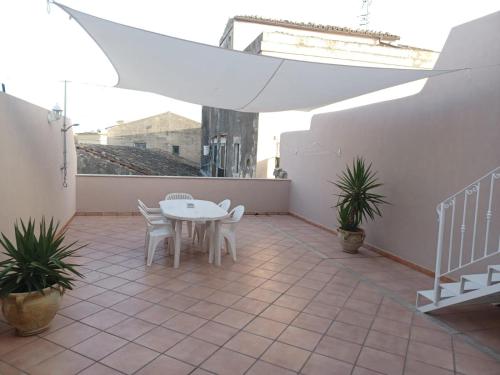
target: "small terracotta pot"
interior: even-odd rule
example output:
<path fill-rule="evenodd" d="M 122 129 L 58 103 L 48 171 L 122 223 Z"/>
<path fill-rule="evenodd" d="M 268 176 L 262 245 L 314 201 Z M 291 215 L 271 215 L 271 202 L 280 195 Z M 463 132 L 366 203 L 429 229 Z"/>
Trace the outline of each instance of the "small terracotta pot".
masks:
<path fill-rule="evenodd" d="M 23 336 L 35 335 L 48 329 L 51 322 L 59 309 L 61 298 L 63 294 L 63 290 L 58 287 L 48 287 L 43 290 L 44 294 L 39 292 L 23 293 L 12 293 L 2 299 L 2 311 L 8 323 L 14 327 L 18 335 Z"/>
<path fill-rule="evenodd" d="M 358 253 L 358 249 L 363 245 L 365 237 L 365 233 L 363 229 L 359 229 L 359 231 L 349 231 L 338 228 L 337 231 L 340 243 L 343 251 L 349 253 L 353 254 Z"/>

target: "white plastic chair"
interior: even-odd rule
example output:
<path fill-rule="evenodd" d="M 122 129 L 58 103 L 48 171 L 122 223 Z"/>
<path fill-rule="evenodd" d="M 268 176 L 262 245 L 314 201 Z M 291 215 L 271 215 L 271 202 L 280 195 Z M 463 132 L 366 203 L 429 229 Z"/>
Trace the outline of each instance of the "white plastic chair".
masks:
<path fill-rule="evenodd" d="M 234 261 L 236 262 L 236 228 L 241 219 L 244 214 L 245 209 L 243 205 L 239 205 L 234 208 L 230 213 L 227 219 L 222 220 L 220 234 L 222 239 L 224 239 L 226 252 L 230 253 Z M 213 254 L 209 254 L 210 258 L 213 259 Z"/>
<path fill-rule="evenodd" d="M 202 245 L 205 238 L 206 231 L 207 227 L 207 223 L 205 222 L 196 222 L 195 225 L 192 244 L 196 243 L 195 242 L 196 236 L 198 240 L 198 245 L 200 246 Z M 226 211 L 228 211 L 232 202 L 228 199 L 226 199 L 217 204 L 217 205 Z"/>
<path fill-rule="evenodd" d="M 156 248 L 161 241 L 167 239 L 167 246 L 169 253 L 171 248 L 173 247 L 174 236 L 174 232 L 171 225 L 167 222 L 162 220 L 158 220 L 158 217 L 153 216 L 148 214 L 141 206 L 137 206 L 140 212 L 146 221 L 147 226 L 147 230 L 145 242 L 146 257 L 147 261 L 146 262 L 147 266 L 151 266 L 154 256 Z"/>
<path fill-rule="evenodd" d="M 178 193 L 170 193 L 166 195 L 165 200 L 177 200 L 181 199 L 192 200 L 194 199 L 192 195 L 187 193 L 180 193 L 176 192 Z M 193 231 L 192 229 L 193 223 L 194 222 L 189 221 L 187 222 L 188 230 L 188 234 L 191 239 Z"/>
<path fill-rule="evenodd" d="M 142 208 L 148 215 L 151 218 L 155 220 L 153 221 L 162 221 L 166 223 L 170 223 L 171 225 L 171 221 L 167 218 L 161 214 L 161 209 L 159 208 L 153 208 L 147 207 L 139 198 L 138 201 L 138 207 Z"/>

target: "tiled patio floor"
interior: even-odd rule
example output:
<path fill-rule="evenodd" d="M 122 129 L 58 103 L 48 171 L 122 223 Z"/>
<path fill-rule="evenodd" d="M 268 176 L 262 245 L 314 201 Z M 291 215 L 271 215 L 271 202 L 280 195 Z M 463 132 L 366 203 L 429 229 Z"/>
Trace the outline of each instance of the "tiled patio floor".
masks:
<path fill-rule="evenodd" d="M 172 260 L 159 248 L 153 267 L 145 268 L 143 248 L 144 226 L 140 217 L 81 217 L 74 218 L 67 236 L 90 244 L 78 260 L 86 277 L 75 290 L 67 292 L 60 311 L 48 332 L 31 338 L 17 338 L 6 324 L 0 324 L 0 375 L 28 373 L 54 375 L 67 374 L 103 375 L 108 374 L 252 374 L 356 374 L 426 374 L 500 374 L 500 309 L 486 305 L 451 309 L 432 319 L 412 311 L 416 290 L 433 286 L 430 278 L 366 250 L 359 255 L 351 256 L 340 251 L 335 236 L 290 216 L 250 216 L 243 219 L 238 232 L 238 263 L 233 263 L 229 256 L 223 256 L 223 266 L 219 268 L 207 264 L 207 254 L 189 250 L 186 237 L 180 269 L 171 268 Z"/>

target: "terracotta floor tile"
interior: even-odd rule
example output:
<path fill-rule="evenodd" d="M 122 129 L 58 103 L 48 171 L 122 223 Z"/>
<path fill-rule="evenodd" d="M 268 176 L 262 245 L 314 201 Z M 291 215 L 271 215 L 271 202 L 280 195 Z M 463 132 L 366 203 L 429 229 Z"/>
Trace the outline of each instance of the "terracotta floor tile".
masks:
<path fill-rule="evenodd" d="M 207 322 L 208 320 L 184 313 L 180 313 L 175 316 L 167 321 L 163 325 L 164 327 L 179 332 L 186 334 L 190 334 Z"/>
<path fill-rule="evenodd" d="M 80 320 L 99 311 L 104 309 L 100 306 L 86 301 L 82 301 L 63 309 L 59 311 L 59 314 L 63 315 L 72 319 Z"/>
<path fill-rule="evenodd" d="M 187 336 L 183 334 L 161 327 L 156 327 L 156 328 L 135 339 L 134 342 L 135 342 L 158 352 L 164 352 L 169 349 L 182 340 Z"/>
<path fill-rule="evenodd" d="M 288 326 L 283 333 L 279 336 L 278 341 L 282 342 L 302 348 L 311 351 L 314 349 L 321 338 L 320 334 L 310 331 L 292 326 Z"/>
<path fill-rule="evenodd" d="M 76 374 L 93 364 L 94 361 L 68 350 L 66 350 L 44 361 L 33 366 L 32 368 L 28 369 L 29 373 L 33 375 L 47 375 L 62 374 L 67 375 Z"/>
<path fill-rule="evenodd" d="M 273 280 L 269 280 L 259 286 L 261 288 L 273 291 L 280 293 L 283 293 L 291 287 L 291 284 Z"/>
<path fill-rule="evenodd" d="M 244 330 L 258 335 L 267 337 L 273 339 L 277 338 L 286 328 L 288 326 L 282 323 L 263 318 L 258 317 L 249 324 L 244 328 Z"/>
<path fill-rule="evenodd" d="M 267 281 L 265 280 L 267 279 L 258 277 L 252 276 L 247 274 L 238 279 L 238 282 L 255 287 L 257 287 L 265 282 Z"/>
<path fill-rule="evenodd" d="M 45 331 L 39 334 L 39 337 L 44 337 L 54 332 L 75 322 L 76 321 L 72 319 L 59 314 L 56 314 L 54 318 L 50 324 L 48 329 Z M 11 327 L 7 325 L 8 329 Z"/>
<path fill-rule="evenodd" d="M 194 315 L 207 319 L 211 319 L 226 309 L 226 307 L 221 305 L 204 301 L 201 301 L 196 304 L 188 308 L 185 312 Z"/>
<path fill-rule="evenodd" d="M 243 296 L 244 296 L 253 290 L 255 287 L 253 286 L 238 282 L 232 282 L 220 290 L 222 291 L 236 295 Z"/>
<path fill-rule="evenodd" d="M 408 340 L 403 338 L 372 330 L 369 333 L 367 337 L 364 345 L 373 348 L 381 350 L 387 352 L 399 355 L 406 355 L 407 348 L 408 344 Z"/>
<path fill-rule="evenodd" d="M 303 312 L 324 318 L 331 319 L 335 319 L 341 310 L 339 307 L 312 301 L 303 311 Z"/>
<path fill-rule="evenodd" d="M 403 372 L 404 361 L 404 357 L 403 357 L 373 349 L 364 347 L 362 350 L 357 361 L 357 365 L 380 372 L 384 374 L 391 375 L 401 375 Z"/>
<path fill-rule="evenodd" d="M 404 338 L 409 338 L 410 334 L 410 325 L 396 321 L 383 318 L 377 317 L 373 323 L 372 329 L 380 332 L 385 333 Z"/>
<path fill-rule="evenodd" d="M 9 364 L 22 370 L 26 370 L 59 353 L 65 350 L 64 348 L 44 339 L 37 339 L 23 346 L 22 349 L 17 349 L 10 352 L 9 355 L 2 358 Z"/>
<path fill-rule="evenodd" d="M 274 305 L 291 309 L 298 311 L 302 310 L 308 305 L 309 301 L 309 300 L 289 295 L 283 295 L 277 299 L 274 303 Z"/>
<path fill-rule="evenodd" d="M 99 360 L 103 358 L 120 347 L 126 344 L 127 341 L 118 337 L 102 332 L 88 339 L 73 347 L 72 350 L 95 360 Z"/>
<path fill-rule="evenodd" d="M 273 341 L 267 338 L 260 336 L 255 335 L 249 332 L 241 331 L 228 342 L 226 343 L 225 347 L 234 351 L 245 354 L 249 356 L 257 358 L 261 356 L 264 352 L 271 344 Z"/>
<path fill-rule="evenodd" d="M 135 372 L 157 357 L 158 353 L 149 349 L 133 343 L 129 343 L 108 356 L 101 360 L 103 364 L 118 370 L 127 374 L 131 374 Z"/>
<path fill-rule="evenodd" d="M 135 374 L 140 375 L 157 375 L 161 374 L 170 375 L 186 375 L 192 373 L 194 367 L 185 363 L 170 357 L 162 355 L 155 359 Z"/>
<path fill-rule="evenodd" d="M 131 296 L 134 296 L 138 294 L 146 291 L 150 289 L 151 287 L 146 285 L 135 282 L 134 283 L 133 281 L 126 284 L 124 284 L 114 289 L 117 292 Z"/>
<path fill-rule="evenodd" d="M 271 305 L 265 310 L 260 314 L 261 317 L 281 322 L 282 323 L 289 324 L 295 319 L 298 314 L 297 311 L 282 307 L 273 305 Z"/>
<path fill-rule="evenodd" d="M 190 297 L 194 298 L 201 299 L 205 298 L 216 292 L 216 289 L 210 288 L 205 287 L 197 285 L 196 285 L 189 287 L 181 291 L 181 294 Z"/>
<path fill-rule="evenodd" d="M 136 295 L 135 297 L 138 298 L 148 301 L 148 302 L 157 303 L 173 295 L 173 292 L 166 290 L 165 290 L 158 288 L 152 288 L 147 290 Z"/>
<path fill-rule="evenodd" d="M 221 305 L 228 307 L 230 306 L 240 299 L 241 297 L 238 295 L 228 293 L 219 291 L 216 291 L 209 296 L 205 298 L 205 301 Z"/>
<path fill-rule="evenodd" d="M 128 316 L 119 312 L 107 309 L 105 309 L 83 319 L 81 322 L 99 329 L 104 330 L 111 327 L 116 324 L 128 318 Z"/>
<path fill-rule="evenodd" d="M 328 329 L 332 321 L 329 319 L 319 317 L 305 313 L 300 313 L 294 320 L 291 325 L 320 333 L 325 333 Z"/>
<path fill-rule="evenodd" d="M 91 298 L 87 301 L 105 307 L 109 307 L 126 299 L 130 296 L 113 291 L 108 291 Z"/>
<path fill-rule="evenodd" d="M 367 314 L 372 314 L 372 315 L 376 313 L 380 305 L 353 298 L 349 298 L 344 305 L 345 308 L 348 308 L 355 311 L 360 312 Z"/>
<path fill-rule="evenodd" d="M 106 289 L 93 285 L 89 284 L 84 286 L 77 288 L 73 290 L 67 291 L 68 295 L 84 300 L 92 297 L 102 293 L 106 291 Z"/>
<path fill-rule="evenodd" d="M 305 365 L 300 374 L 309 375 L 325 375 L 329 374 L 342 375 L 350 375 L 352 370 L 353 366 L 347 363 L 336 360 L 332 358 L 313 353 Z"/>
<path fill-rule="evenodd" d="M 404 375 L 419 375 L 423 374 L 428 375 L 452 375 L 454 372 L 426 364 L 422 362 L 410 359 L 406 359 Z"/>
<path fill-rule="evenodd" d="M 240 311 L 229 308 L 216 316 L 213 320 L 220 323 L 225 324 L 238 329 L 242 328 L 256 316 Z"/>
<path fill-rule="evenodd" d="M 247 375 L 284 375 L 296 375 L 296 372 L 279 367 L 263 361 L 258 361 L 254 364 L 246 374 Z"/>
<path fill-rule="evenodd" d="M 9 365 L 6 363 L 0 361 L 0 374 L 5 375 L 21 375 L 20 370 L 14 367 Z"/>
<path fill-rule="evenodd" d="M 361 327 L 341 322 L 334 321 L 331 326 L 327 333 L 330 336 L 349 341 L 359 344 L 363 344 L 364 341 L 368 333 L 368 329 Z"/>
<path fill-rule="evenodd" d="M 451 351 L 446 350 L 433 346 L 416 342 L 410 341 L 407 354 L 408 358 L 414 359 L 428 364 L 447 369 L 452 370 L 454 369 L 453 364 L 453 355 Z"/>
<path fill-rule="evenodd" d="M 138 318 L 157 325 L 161 324 L 180 313 L 176 310 L 172 309 L 158 305 L 154 305 L 144 310 L 134 316 Z"/>
<path fill-rule="evenodd" d="M 133 318 L 129 318 L 115 325 L 107 330 L 107 332 L 115 335 L 125 339 L 129 341 L 133 340 L 147 332 L 156 327 L 155 325 L 139 319 Z"/>
<path fill-rule="evenodd" d="M 25 337 L 17 336 L 13 329 L 3 332 L 0 336 L 0 358 L 3 358 L 3 355 L 18 348 L 22 347 L 37 339 L 37 336 L 29 336 Z"/>
<path fill-rule="evenodd" d="M 310 300 L 319 292 L 316 290 L 312 289 L 294 285 L 285 292 L 286 295 L 289 295 L 309 300 Z"/>
<path fill-rule="evenodd" d="M 249 298 L 244 297 L 239 300 L 234 304 L 231 307 L 231 308 L 248 313 L 254 314 L 257 315 L 259 314 L 269 306 L 269 303 Z"/>
<path fill-rule="evenodd" d="M 202 364 L 202 368 L 206 369 L 217 374 L 224 375 L 233 375 L 244 374 L 249 367 L 255 362 L 255 359 L 247 356 L 227 349 L 222 348 L 214 354 Z"/>
<path fill-rule="evenodd" d="M 352 375 L 381 375 L 381 373 L 377 371 L 370 370 L 362 367 L 357 366 L 353 368 Z"/>
<path fill-rule="evenodd" d="M 456 371 L 464 374 L 471 375 L 495 375 L 500 374 L 500 364 L 498 361 L 490 360 L 485 360 L 484 358 L 480 358 L 460 353 L 455 353 L 455 357 Z"/>
<path fill-rule="evenodd" d="M 265 302 L 270 303 L 274 302 L 281 294 L 281 293 L 261 288 L 256 288 L 251 292 L 246 295 L 247 298 L 250 298 Z"/>
<path fill-rule="evenodd" d="M 451 335 L 447 333 L 433 329 L 425 328 L 416 326 L 412 326 L 410 336 L 412 341 L 416 341 L 439 347 L 443 349 L 450 350 L 452 349 L 451 339 Z"/>
<path fill-rule="evenodd" d="M 262 356 L 261 359 L 276 365 L 290 369 L 294 371 L 299 371 L 308 358 L 310 354 L 308 351 L 291 346 L 283 343 L 275 342 L 268 349 Z"/>
<path fill-rule="evenodd" d="M 215 344 L 220 346 L 222 345 L 238 332 L 237 329 L 225 325 L 210 321 L 201 327 L 192 334 L 192 336 Z"/>
<path fill-rule="evenodd" d="M 133 316 L 138 313 L 154 305 L 147 301 L 137 298 L 131 297 L 127 299 L 112 306 L 111 309 L 128 315 Z"/>
<path fill-rule="evenodd" d="M 361 346 L 347 341 L 338 339 L 328 336 L 324 336 L 316 348 L 314 352 L 347 362 L 351 363 L 355 363 L 357 357 L 361 349 Z"/>
<path fill-rule="evenodd" d="M 369 328 L 373 321 L 373 316 L 361 313 L 346 309 L 342 309 L 336 318 L 337 321 L 339 321 L 350 324 L 355 325 L 362 327 Z"/>
<path fill-rule="evenodd" d="M 109 289 L 113 289 L 129 282 L 128 280 L 120 278 L 121 277 L 109 276 L 111 277 L 104 278 L 97 281 L 92 284 L 95 285 L 99 287 Z"/>
<path fill-rule="evenodd" d="M 197 366 L 206 359 L 214 353 L 219 347 L 215 345 L 192 337 L 187 337 L 187 338 L 168 350 L 165 354 L 191 364 Z"/>
<path fill-rule="evenodd" d="M 123 374 L 113 369 L 103 365 L 99 363 L 96 363 L 94 364 L 78 374 L 81 375 L 121 375 Z"/>
<path fill-rule="evenodd" d="M 75 322 L 48 335 L 43 338 L 64 347 L 69 348 L 79 343 L 100 332 L 98 329 L 89 326 L 78 322 Z"/>
<path fill-rule="evenodd" d="M 190 307 L 191 306 L 199 302 L 199 300 L 189 297 L 181 295 L 176 294 L 164 300 L 160 301 L 160 305 L 167 307 L 172 308 L 176 310 L 183 311 Z"/>

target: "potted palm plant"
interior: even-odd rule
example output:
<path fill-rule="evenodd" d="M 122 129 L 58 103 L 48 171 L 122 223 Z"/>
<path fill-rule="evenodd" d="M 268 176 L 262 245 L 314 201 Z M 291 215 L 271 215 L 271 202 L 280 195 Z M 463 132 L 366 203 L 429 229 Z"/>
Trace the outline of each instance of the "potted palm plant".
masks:
<path fill-rule="evenodd" d="M 22 336 L 34 335 L 47 329 L 59 307 L 61 298 L 65 289 L 72 289 L 73 281 L 72 275 L 83 277 L 75 268 L 76 264 L 66 263 L 67 257 L 75 256 L 75 252 L 86 245 L 75 247 L 76 242 L 63 245 L 65 232 L 58 234 L 58 225 L 54 225 L 53 218 L 47 226 L 44 218 L 41 220 L 38 230 L 38 236 L 35 232 L 35 221 L 30 219 L 26 225 L 21 219 L 21 225 L 15 224 L 15 243 L 11 242 L 2 232 L 0 242 L 4 249 L 4 253 L 8 258 L 0 263 L 0 297 L 2 301 L 2 311 L 7 321 L 15 328 L 17 333 Z"/>
<path fill-rule="evenodd" d="M 371 164 L 366 166 L 363 158 L 358 157 L 353 161 L 352 168 L 347 164 L 346 169 L 334 184 L 340 191 L 337 204 L 339 228 L 337 229 L 340 242 L 343 251 L 350 253 L 357 253 L 358 249 L 362 246 L 365 238 L 365 232 L 360 226 L 364 220 L 369 218 L 373 220 L 376 216 L 381 216 L 380 205 L 387 203 L 382 195 L 374 193 L 373 190 L 381 186 L 376 176 L 376 172 L 371 171 Z"/>

